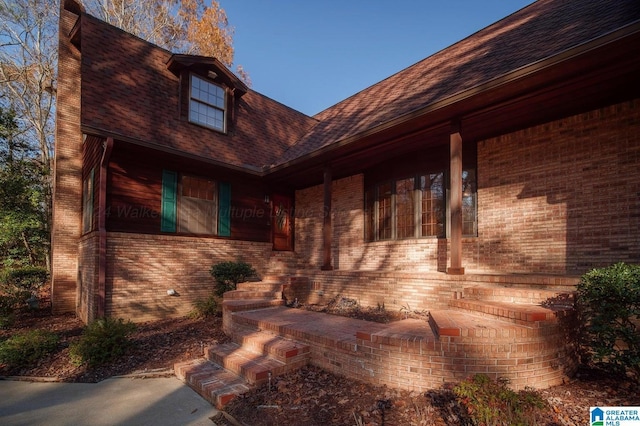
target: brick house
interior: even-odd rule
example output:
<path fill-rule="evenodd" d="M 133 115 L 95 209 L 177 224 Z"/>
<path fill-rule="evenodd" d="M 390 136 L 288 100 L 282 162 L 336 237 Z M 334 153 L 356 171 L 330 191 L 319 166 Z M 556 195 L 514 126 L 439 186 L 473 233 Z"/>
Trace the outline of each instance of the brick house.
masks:
<path fill-rule="evenodd" d="M 196 299 L 207 295 L 213 286 L 208 268 L 217 261 L 241 259 L 251 262 L 261 276 L 285 276 L 294 296 L 319 301 L 339 294 L 358 299 L 362 304 L 431 309 L 442 307 L 468 283 L 536 284 L 549 287 L 575 284 L 576 277 L 589 269 L 621 261 L 640 261 L 640 3 L 633 1 L 541 0 L 311 117 L 303 114 L 251 90 L 215 58 L 173 54 L 85 14 L 74 0 L 61 1 L 54 207 L 52 300 L 55 312 L 75 311 L 85 322 L 106 315 L 139 321 L 186 314 Z"/>

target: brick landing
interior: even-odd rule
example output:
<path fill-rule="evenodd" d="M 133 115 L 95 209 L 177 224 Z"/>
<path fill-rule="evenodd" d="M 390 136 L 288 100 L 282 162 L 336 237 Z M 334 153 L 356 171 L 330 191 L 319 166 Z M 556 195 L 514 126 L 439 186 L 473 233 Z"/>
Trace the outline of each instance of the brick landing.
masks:
<path fill-rule="evenodd" d="M 309 363 L 334 373 L 374 384 L 419 391 L 440 387 L 444 383 L 458 381 L 476 373 L 483 373 L 494 379 L 508 378 L 513 389 L 528 387 L 543 388 L 562 383 L 575 367 L 568 342 L 570 331 L 565 325 L 571 295 L 567 293 L 533 291 L 476 285 L 466 288 L 443 309 L 430 310 L 429 320 L 410 319 L 384 324 L 284 307 L 280 298 L 282 289 L 272 283 L 243 284 L 238 291 L 226 295 L 223 303 L 224 327 L 235 343 L 208 348 L 210 365 L 199 361 L 192 368 L 186 363 L 176 366 L 176 373 L 218 407 L 234 396 L 224 390 L 212 395 L 211 389 L 217 381 L 201 371 L 206 370 L 215 376 L 218 370 L 225 368 L 244 378 L 246 387 Z M 564 305 L 542 306 L 541 302 L 555 299 L 563 301 Z M 231 387 L 237 394 L 244 392 L 233 377 Z M 243 290 L 250 299 L 242 299 Z"/>

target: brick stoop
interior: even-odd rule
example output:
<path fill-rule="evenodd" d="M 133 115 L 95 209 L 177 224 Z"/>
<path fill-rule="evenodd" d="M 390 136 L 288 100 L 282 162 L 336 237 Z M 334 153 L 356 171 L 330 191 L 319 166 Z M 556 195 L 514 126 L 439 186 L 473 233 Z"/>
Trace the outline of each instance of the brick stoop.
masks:
<path fill-rule="evenodd" d="M 309 361 L 309 346 L 268 332 L 232 326 L 231 316 L 237 312 L 262 310 L 276 306 L 282 306 L 282 285 L 274 282 L 252 282 L 239 284 L 237 290 L 226 292 L 223 297 L 223 327 L 234 342 L 215 345 L 205 348 L 205 358 L 179 363 L 174 366 L 176 376 L 185 382 L 211 403 L 220 408 L 236 396 L 245 392 L 253 386 L 306 365 Z"/>
<path fill-rule="evenodd" d="M 474 285 L 454 294 L 447 308 L 430 310 L 428 319 L 409 319 L 383 324 L 282 306 L 282 284 L 270 282 L 242 283 L 236 291 L 225 294 L 223 302 L 223 329 L 233 342 L 205 348 L 206 359 L 176 365 L 176 374 L 219 407 L 249 387 L 310 363 L 331 372 L 373 384 L 418 391 L 436 388 L 447 382 L 455 382 L 476 373 L 483 373 L 494 379 L 502 377 L 509 379 L 514 390 L 527 387 L 544 388 L 562 383 L 575 367 L 562 320 L 571 309 L 573 300 L 570 292 L 494 284 L 483 286 Z M 229 380 L 229 388 L 222 384 L 222 376 Z"/>
<path fill-rule="evenodd" d="M 538 387 L 559 384 L 564 378 L 564 374 L 570 375 L 576 364 L 566 347 L 569 343 L 562 320 L 572 311 L 574 294 L 570 292 L 498 286 L 492 287 L 474 287 L 465 288 L 460 296 L 449 301 L 449 309 L 429 310 L 429 323 L 439 342 L 448 345 L 447 357 L 457 364 L 468 364 L 463 368 L 472 370 L 474 364 L 482 366 L 488 373 L 511 374 L 528 386 Z"/>

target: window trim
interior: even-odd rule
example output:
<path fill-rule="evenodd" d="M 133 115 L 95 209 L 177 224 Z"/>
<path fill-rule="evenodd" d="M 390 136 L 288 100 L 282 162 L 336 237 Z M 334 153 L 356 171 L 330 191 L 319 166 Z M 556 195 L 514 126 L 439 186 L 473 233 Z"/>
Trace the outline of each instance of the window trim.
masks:
<path fill-rule="evenodd" d="M 221 133 L 227 133 L 228 103 L 228 94 L 225 87 L 202 76 L 194 73 L 190 73 L 189 76 L 188 92 L 189 94 L 187 108 L 187 115 L 189 123 L 204 127 Z M 193 80 L 194 78 L 198 79 L 206 83 L 217 87 L 221 89 L 224 95 L 223 102 L 224 107 L 223 108 L 194 97 L 193 92 Z M 191 103 L 193 102 L 204 105 L 209 108 L 222 112 L 222 129 L 199 121 L 192 117 L 191 108 Z"/>

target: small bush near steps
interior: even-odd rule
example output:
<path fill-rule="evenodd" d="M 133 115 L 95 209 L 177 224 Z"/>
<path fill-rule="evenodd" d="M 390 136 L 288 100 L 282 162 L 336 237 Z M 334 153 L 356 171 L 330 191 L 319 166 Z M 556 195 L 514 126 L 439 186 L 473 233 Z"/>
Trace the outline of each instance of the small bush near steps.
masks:
<path fill-rule="evenodd" d="M 218 296 L 222 296 L 225 292 L 235 290 L 238 283 L 243 282 L 256 275 L 255 269 L 248 263 L 241 261 L 229 261 L 225 262 L 221 262 L 213 265 L 210 271 L 216 282 L 215 294 Z"/>
<path fill-rule="evenodd" d="M 17 334 L 0 343 L 0 364 L 4 364 L 10 368 L 14 368 L 30 366 L 42 358 L 56 349 L 59 338 L 55 333 L 43 330 L 33 330 Z"/>
<path fill-rule="evenodd" d="M 583 361 L 616 373 L 627 373 L 640 382 L 640 265 L 619 263 L 609 267 L 594 269 L 583 275 L 577 288 L 576 305 L 580 326 L 579 335 Z"/>
<path fill-rule="evenodd" d="M 202 319 L 204 318 L 220 316 L 222 312 L 221 311 L 220 298 L 214 294 L 210 294 L 207 298 L 203 299 L 199 299 L 195 301 L 193 310 L 190 313 L 189 317 L 196 319 Z"/>
<path fill-rule="evenodd" d="M 465 408 L 469 417 L 474 425 L 493 426 L 512 425 L 531 426 L 541 424 L 541 420 L 548 416 L 548 404 L 536 391 L 528 389 L 518 392 L 509 389 L 505 380 L 494 381 L 484 374 L 477 374 L 472 377 L 456 385 L 453 390 L 459 403 Z"/>
<path fill-rule="evenodd" d="M 81 338 L 70 347 L 70 353 L 75 362 L 79 364 L 86 363 L 90 366 L 97 366 L 111 361 L 123 355 L 132 344 L 128 336 L 137 328 L 133 323 L 119 319 L 105 318 L 96 320 L 84 328 Z"/>

